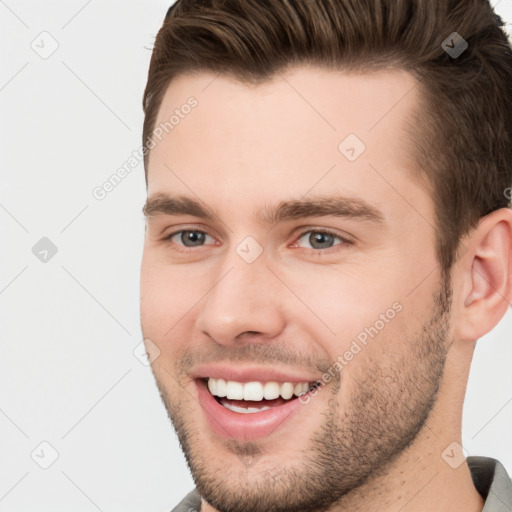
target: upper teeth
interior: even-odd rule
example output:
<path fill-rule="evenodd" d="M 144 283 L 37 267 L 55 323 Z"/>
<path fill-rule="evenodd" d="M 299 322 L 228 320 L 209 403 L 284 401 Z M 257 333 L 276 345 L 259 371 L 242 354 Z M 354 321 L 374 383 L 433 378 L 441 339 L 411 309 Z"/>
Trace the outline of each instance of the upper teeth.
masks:
<path fill-rule="evenodd" d="M 215 379 L 210 377 L 208 380 L 208 388 L 213 395 L 230 399 L 260 401 L 264 398 L 268 400 L 276 399 L 280 396 L 285 399 L 289 399 L 294 395 L 299 396 L 309 390 L 309 382 L 296 383 L 296 384 L 288 382 L 280 383 L 272 381 L 263 383 L 256 381 L 244 383 L 233 381 L 226 381 L 223 379 Z"/>

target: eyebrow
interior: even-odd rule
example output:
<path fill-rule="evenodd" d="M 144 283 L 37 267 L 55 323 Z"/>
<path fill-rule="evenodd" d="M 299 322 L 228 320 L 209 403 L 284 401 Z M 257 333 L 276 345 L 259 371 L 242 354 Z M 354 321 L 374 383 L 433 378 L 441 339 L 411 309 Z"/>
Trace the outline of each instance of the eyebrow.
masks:
<path fill-rule="evenodd" d="M 294 199 L 282 201 L 272 206 L 266 206 L 255 212 L 255 216 L 263 224 L 272 225 L 286 220 L 301 219 L 311 217 L 331 216 L 365 220 L 383 226 L 385 225 L 385 218 L 381 211 L 375 206 L 360 198 L 337 195 L 333 196 L 316 196 L 310 199 Z M 219 217 L 216 212 L 195 199 L 185 196 L 172 196 L 162 193 L 157 193 L 147 199 L 142 211 L 147 218 L 162 214 L 174 216 L 181 215 L 189 215 L 208 220 Z"/>

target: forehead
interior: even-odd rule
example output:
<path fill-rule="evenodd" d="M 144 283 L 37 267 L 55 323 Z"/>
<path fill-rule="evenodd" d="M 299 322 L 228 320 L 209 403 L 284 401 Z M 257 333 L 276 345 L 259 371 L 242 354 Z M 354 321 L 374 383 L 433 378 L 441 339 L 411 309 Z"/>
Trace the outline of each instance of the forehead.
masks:
<path fill-rule="evenodd" d="M 312 190 L 320 194 L 338 190 L 350 195 L 365 195 L 382 204 L 382 193 L 407 195 L 413 200 L 424 201 L 424 213 L 431 208 L 425 197 L 413 199 L 414 195 L 426 195 L 417 179 L 414 156 L 406 128 L 418 104 L 419 87 L 415 78 L 407 72 L 395 69 L 366 73 L 336 71 L 307 66 L 297 66 L 256 85 L 238 81 L 230 76 L 202 72 L 180 75 L 167 87 L 154 128 L 165 127 L 150 153 L 148 169 L 148 195 L 164 191 L 178 191 L 203 197 L 214 191 L 218 200 L 221 186 L 227 203 L 232 203 L 238 197 L 241 202 L 257 196 L 263 203 L 286 196 L 302 196 Z"/>

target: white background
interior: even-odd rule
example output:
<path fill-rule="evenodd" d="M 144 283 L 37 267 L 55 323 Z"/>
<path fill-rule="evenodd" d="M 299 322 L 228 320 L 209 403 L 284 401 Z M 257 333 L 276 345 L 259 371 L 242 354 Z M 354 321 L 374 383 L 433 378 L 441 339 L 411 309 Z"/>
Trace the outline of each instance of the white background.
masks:
<path fill-rule="evenodd" d="M 159 0 L 66 0 L 39 2 L 23 0 L 0 0 L 0 231 L 1 235 L 0 290 L 0 512 L 55 511 L 169 511 L 194 485 L 148 367 L 142 365 L 132 352 L 142 339 L 139 318 L 139 273 L 144 231 L 142 208 L 146 196 L 142 163 L 101 202 L 91 192 L 121 166 L 140 145 L 143 118 L 141 104 L 152 44 L 170 3 Z M 477 343 L 464 412 L 463 445 L 470 455 L 485 455 L 500 459 L 512 476 L 512 315 L 510 311 L 496 329 Z M 58 253 L 44 264 L 31 251 L 40 238 L 47 237 L 57 246 Z M 31 43 L 42 45 L 41 36 L 48 51 L 54 39 L 60 46 L 45 60 L 31 48 Z M 496 11 L 512 23 L 512 0 L 500 0 Z M 39 443 L 48 442 L 58 453 L 57 461 L 44 470 L 30 456 L 42 463 L 49 461 L 53 450 Z"/>

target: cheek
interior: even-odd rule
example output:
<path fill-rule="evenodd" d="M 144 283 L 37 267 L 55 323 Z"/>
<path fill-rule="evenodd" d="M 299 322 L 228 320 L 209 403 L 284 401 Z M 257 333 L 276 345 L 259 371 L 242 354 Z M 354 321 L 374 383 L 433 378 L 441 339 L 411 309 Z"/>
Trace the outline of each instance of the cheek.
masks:
<path fill-rule="evenodd" d="M 398 350 L 406 327 L 406 306 L 401 289 L 391 283 L 386 283 L 381 273 L 380 278 L 367 272 L 350 272 L 332 267 L 329 269 L 317 269 L 309 276 L 302 272 L 292 278 L 292 273 L 288 274 L 290 286 L 304 303 L 297 303 L 291 314 L 290 322 L 295 323 L 302 337 L 307 332 L 306 338 L 311 341 L 310 350 L 315 350 L 315 344 L 321 346 L 331 362 L 329 371 L 336 375 L 340 371 L 346 374 L 345 385 L 351 390 L 350 375 L 357 375 L 362 368 L 370 364 L 372 356 L 385 365 L 391 351 Z"/>
<path fill-rule="evenodd" d="M 294 310 L 295 320 L 306 321 L 311 325 L 323 326 L 328 337 L 334 338 L 336 349 L 340 350 L 362 331 L 378 323 L 377 327 L 382 327 L 383 322 L 388 326 L 396 317 L 402 308 L 400 299 L 401 293 L 391 282 L 387 283 L 381 274 L 379 282 L 379 276 L 369 275 L 369 271 L 349 271 L 340 266 L 338 269 L 334 267 L 305 269 L 299 273 L 288 272 L 287 281 L 301 302 Z"/>
<path fill-rule="evenodd" d="M 190 333 L 190 323 L 193 319 L 195 307 L 208 290 L 208 280 L 195 273 L 192 277 L 190 272 L 182 265 L 167 265 L 154 260 L 149 256 L 144 256 L 141 268 L 140 295 L 140 307 L 141 323 L 144 336 L 153 340 L 164 347 L 165 342 L 177 338 L 187 340 L 180 334 L 186 327 Z"/>

